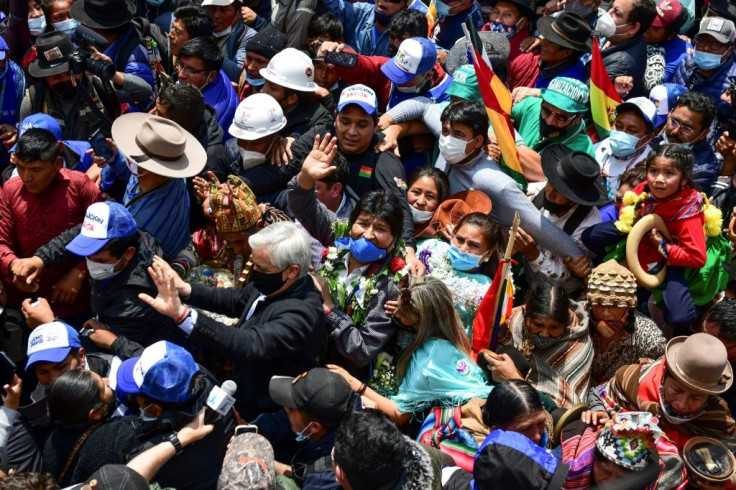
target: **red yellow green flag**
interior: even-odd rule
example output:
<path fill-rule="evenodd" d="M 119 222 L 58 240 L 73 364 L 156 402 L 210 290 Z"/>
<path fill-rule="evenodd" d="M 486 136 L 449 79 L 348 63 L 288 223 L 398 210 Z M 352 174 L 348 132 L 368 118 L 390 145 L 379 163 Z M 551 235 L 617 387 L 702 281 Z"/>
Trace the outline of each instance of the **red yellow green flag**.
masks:
<path fill-rule="evenodd" d="M 597 132 L 601 140 L 608 137 L 615 117 L 614 113 L 616 108 L 622 101 L 613 84 L 606 70 L 600 51 L 597 38 L 593 37 L 590 84 L 590 98 L 592 118 L 595 124 Z"/>
<path fill-rule="evenodd" d="M 513 124 L 509 116 L 512 104 L 511 94 L 499 77 L 493 72 L 482 44 L 471 22 L 467 22 L 464 26 L 468 43 L 468 51 L 473 64 L 478 82 L 479 90 L 489 118 L 490 123 L 501 150 L 502 157 L 501 166 L 505 172 L 513 178 L 522 189 L 526 190 L 527 182 L 520 164 L 518 151 L 515 141 Z"/>

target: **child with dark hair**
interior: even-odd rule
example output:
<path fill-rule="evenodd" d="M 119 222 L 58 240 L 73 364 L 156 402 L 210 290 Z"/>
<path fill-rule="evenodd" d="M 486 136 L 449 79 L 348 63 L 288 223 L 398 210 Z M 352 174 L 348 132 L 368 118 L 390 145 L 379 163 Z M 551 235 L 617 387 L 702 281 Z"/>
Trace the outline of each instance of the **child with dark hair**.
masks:
<path fill-rule="evenodd" d="M 651 224 L 652 232 L 644 237 L 638 247 L 638 261 L 629 261 L 629 267 L 639 279 L 659 273 L 667 265 L 666 274 L 660 286 L 651 289 L 654 300 L 663 310 L 664 322 L 674 329 L 676 335 L 689 334 L 691 325 L 696 321 L 700 307 L 710 302 L 721 289 L 725 288 L 727 277 L 719 264 L 730 259 L 731 253 L 728 244 L 722 236 L 720 212 L 705 199 L 691 179 L 693 168 L 693 154 L 679 144 L 664 144 L 652 150 L 646 160 L 647 180 L 625 195 L 618 221 L 602 223 L 588 229 L 583 235 L 583 243 L 600 257 L 623 259 L 623 249 L 636 222 L 648 215 L 655 214 L 665 221 L 666 230 Z"/>

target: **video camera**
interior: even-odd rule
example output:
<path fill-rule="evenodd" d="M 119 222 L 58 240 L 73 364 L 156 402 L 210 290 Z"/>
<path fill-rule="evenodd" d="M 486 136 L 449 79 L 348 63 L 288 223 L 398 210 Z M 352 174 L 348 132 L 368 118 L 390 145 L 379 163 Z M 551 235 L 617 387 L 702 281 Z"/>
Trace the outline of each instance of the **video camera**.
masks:
<path fill-rule="evenodd" d="M 74 38 L 78 45 L 74 52 L 70 55 L 70 71 L 74 74 L 81 74 L 85 71 L 89 72 L 103 80 L 108 81 L 112 79 L 116 72 L 115 66 L 111 63 L 90 59 L 91 53 L 88 48 L 93 47 L 99 49 L 107 44 L 107 40 L 104 37 L 87 27 L 81 25 L 76 28 Z"/>

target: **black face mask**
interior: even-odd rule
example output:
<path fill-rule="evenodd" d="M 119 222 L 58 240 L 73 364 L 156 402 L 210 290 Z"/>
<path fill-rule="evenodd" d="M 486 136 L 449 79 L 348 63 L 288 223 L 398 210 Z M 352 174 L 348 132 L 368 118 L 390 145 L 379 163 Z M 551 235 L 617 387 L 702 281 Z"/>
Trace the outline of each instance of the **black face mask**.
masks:
<path fill-rule="evenodd" d="M 562 204 L 554 203 L 548 200 L 545 193 L 543 196 L 543 208 L 547 210 L 553 214 L 558 214 L 563 213 L 569 210 L 574 203 Z"/>
<path fill-rule="evenodd" d="M 75 96 L 76 90 L 75 86 L 72 84 L 71 80 L 67 80 L 69 81 L 61 82 L 56 84 L 51 87 L 52 91 L 60 97 L 66 99 L 70 99 Z"/>
<path fill-rule="evenodd" d="M 250 274 L 250 281 L 261 294 L 268 296 L 281 288 L 286 281 L 282 277 L 283 271 L 272 273 L 265 273 L 251 269 Z"/>
<path fill-rule="evenodd" d="M 572 126 L 572 120 L 569 124 L 562 128 L 551 126 L 540 116 L 540 126 L 539 130 L 540 134 L 543 138 L 555 138 L 568 132 Z"/>

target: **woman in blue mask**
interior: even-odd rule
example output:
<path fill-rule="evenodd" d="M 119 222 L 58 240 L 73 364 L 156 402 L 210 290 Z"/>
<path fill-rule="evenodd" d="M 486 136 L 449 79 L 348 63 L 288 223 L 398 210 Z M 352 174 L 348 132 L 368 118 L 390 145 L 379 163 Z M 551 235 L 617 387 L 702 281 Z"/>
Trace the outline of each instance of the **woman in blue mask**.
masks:
<path fill-rule="evenodd" d="M 616 116 L 613 127 L 608 138 L 600 142 L 596 147 L 596 159 L 601 166 L 601 173 L 605 179 L 608 200 L 615 199 L 618 190 L 619 177 L 623 172 L 632 168 L 645 160 L 651 149 L 649 143 L 654 136 L 654 122 L 657 112 L 656 106 L 647 97 L 635 97 L 621 104 L 616 108 Z"/>
<path fill-rule="evenodd" d="M 499 228 L 487 214 L 490 210 L 490 200 L 483 194 L 478 191 L 466 191 L 464 200 L 450 198 L 441 205 L 439 211 L 433 219 L 430 225 L 441 228 L 435 236 L 441 236 L 447 239 L 434 238 L 422 241 L 418 245 L 417 255 L 427 268 L 427 275 L 440 279 L 453 291 L 452 301 L 460 317 L 462 325 L 468 336 L 472 338 L 472 324 L 479 304 L 492 282 L 491 277 L 483 273 L 484 268 L 491 276 L 495 270 L 494 266 L 497 262 L 497 254 L 500 237 Z M 461 209 L 476 211 L 466 214 L 452 229 L 451 217 Z M 455 205 L 449 204 L 453 200 Z"/>
<path fill-rule="evenodd" d="M 590 385 L 591 368 L 594 352 L 593 345 L 589 332 L 589 315 L 585 305 L 571 300 L 559 285 L 548 282 L 538 282 L 530 290 L 524 306 L 515 308 L 507 323 L 501 327 L 500 342 L 515 348 L 527 358 L 530 366 L 526 379 L 537 390 L 546 396 L 558 407 L 567 408 L 584 401 Z M 495 380 L 524 379 L 508 354 L 501 354 L 499 359 L 485 356 Z"/>
<path fill-rule="evenodd" d="M 452 293 L 441 281 L 430 277 L 411 285 L 406 275 L 406 284 L 401 284 L 399 305 L 393 316 L 395 322 L 400 328 L 411 332 L 413 340 L 399 355 L 396 364 L 396 381 L 399 391 L 393 396 L 385 397 L 370 388 L 364 389 L 360 380 L 352 376 L 339 366 L 327 365 L 331 370 L 343 376 L 353 389 L 376 403 L 376 407 L 401 427 L 413 419 L 419 421 L 424 420 L 427 410 L 437 406 L 449 408 L 465 403 L 472 398 L 486 398 L 491 389 L 487 384 L 484 372 L 470 359 L 471 345 L 461 326 L 451 301 Z"/>

